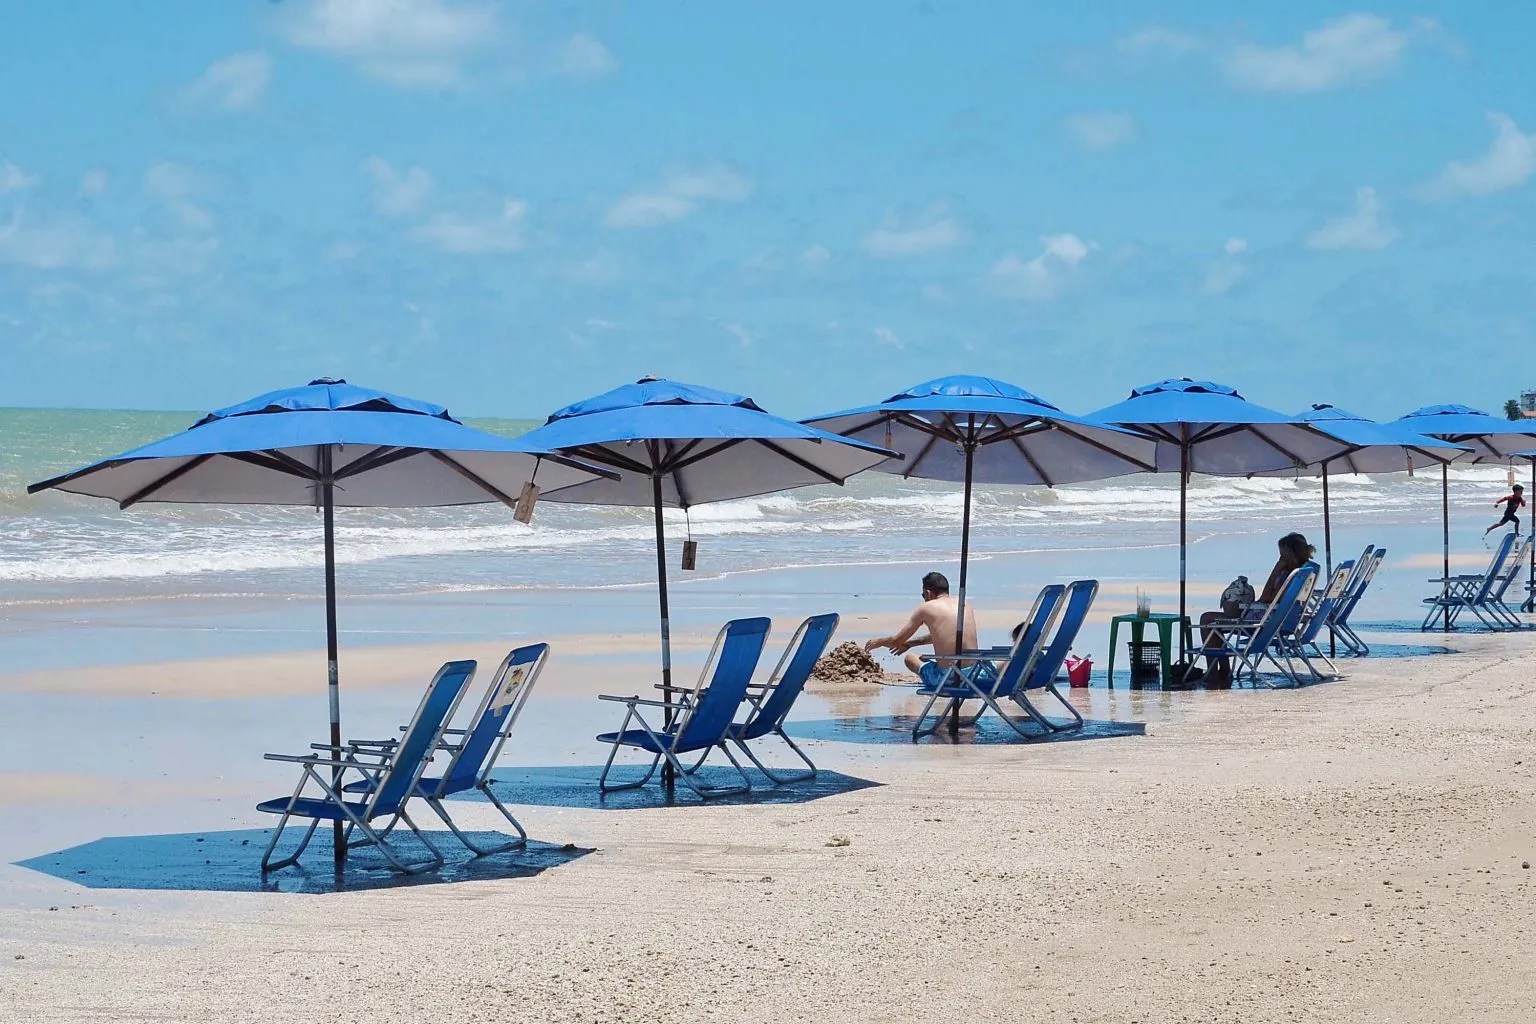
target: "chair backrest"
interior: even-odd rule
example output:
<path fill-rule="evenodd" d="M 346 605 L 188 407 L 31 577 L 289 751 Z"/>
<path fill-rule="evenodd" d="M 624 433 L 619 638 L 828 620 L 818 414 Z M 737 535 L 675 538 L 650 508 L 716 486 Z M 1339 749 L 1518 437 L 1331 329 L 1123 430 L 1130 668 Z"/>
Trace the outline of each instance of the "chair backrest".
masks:
<path fill-rule="evenodd" d="M 378 782 L 365 816 L 369 818 L 397 811 L 412 791 L 430 756 L 434 751 L 476 668 L 475 660 L 447 662 L 434 676 L 394 752 L 390 765 Z"/>
<path fill-rule="evenodd" d="M 1501 578 L 1517 537 L 1513 532 L 1505 533 L 1490 562 L 1489 566 L 1473 600 L 1477 604 L 1487 601 L 1494 588 Z"/>
<path fill-rule="evenodd" d="M 1275 600 L 1266 608 L 1255 629 L 1249 636 L 1243 649 L 1247 652 L 1260 652 L 1266 649 L 1283 630 L 1284 623 L 1291 621 L 1305 595 L 1309 594 L 1320 569 L 1314 562 L 1309 562 L 1289 573 Z"/>
<path fill-rule="evenodd" d="M 1354 560 L 1346 560 L 1335 567 L 1334 573 L 1328 584 L 1321 592 L 1320 598 L 1311 608 L 1295 637 L 1297 642 L 1305 644 L 1314 642 L 1324 626 L 1330 619 L 1334 609 L 1342 598 L 1352 576 L 1355 565 Z"/>
<path fill-rule="evenodd" d="M 1015 641 L 1008 659 L 990 692 L 996 697 L 1008 696 L 1016 691 L 1021 683 L 1031 678 L 1033 669 L 1045 650 L 1045 640 L 1061 612 L 1067 587 L 1061 584 L 1051 584 L 1042 588 L 1037 595 L 1028 618 L 1024 622 L 1025 626 Z"/>
<path fill-rule="evenodd" d="M 1061 619 L 1048 646 L 1035 662 L 1029 675 L 1019 688 L 1026 689 L 1048 686 L 1054 682 L 1096 597 L 1099 580 L 1077 580 L 1067 586 Z"/>
<path fill-rule="evenodd" d="M 780 727 L 826 649 L 839 624 L 840 618 L 835 612 L 808 617 L 796 630 L 769 679 L 766 697 L 753 708 L 742 728 L 742 739 L 758 738 Z"/>
<path fill-rule="evenodd" d="M 1509 587 L 1521 574 L 1526 564 L 1533 538 L 1527 537 L 1514 545 L 1510 555 L 1506 561 L 1504 570 L 1492 592 L 1491 599 L 1500 602 Z"/>
<path fill-rule="evenodd" d="M 454 752 L 436 790 L 436 795 L 445 796 L 473 788 L 490 773 L 531 691 L 549 653 L 549 644 L 539 643 L 514 649 L 504 659 L 474 714 L 469 731 Z"/>
<path fill-rule="evenodd" d="M 1346 624 L 1385 558 L 1388 549 L 1367 547 L 1357 563 L 1356 578 L 1347 589 L 1344 596 L 1336 607 L 1332 622 L 1342 625 Z"/>
<path fill-rule="evenodd" d="M 1281 622 L 1280 635 L 1289 637 L 1297 634 L 1307 609 L 1322 568 L 1314 561 L 1308 561 L 1303 567 L 1311 567 L 1312 573 L 1304 579 L 1296 602 Z"/>
<path fill-rule="evenodd" d="M 728 621 L 720 631 L 699 680 L 689 698 L 689 707 L 677 724 L 672 749 L 679 753 L 706 747 L 718 742 L 725 733 L 746 695 L 747 689 L 762 653 L 772 623 L 766 616 Z"/>

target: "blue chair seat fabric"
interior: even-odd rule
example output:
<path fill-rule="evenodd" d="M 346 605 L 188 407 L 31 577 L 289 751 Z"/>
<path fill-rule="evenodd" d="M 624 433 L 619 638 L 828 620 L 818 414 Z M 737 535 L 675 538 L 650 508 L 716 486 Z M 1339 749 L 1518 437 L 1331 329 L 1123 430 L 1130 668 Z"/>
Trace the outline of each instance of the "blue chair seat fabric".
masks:
<path fill-rule="evenodd" d="M 340 821 L 348 820 L 346 813 L 337 803 L 321 798 L 311 798 L 305 797 L 292 801 L 291 812 L 301 817 Z M 259 811 L 276 814 L 282 814 L 290 811 L 290 797 L 284 796 L 265 801 L 256 806 Z M 364 817 L 369 806 L 364 802 L 347 802 L 346 806 L 358 817 Z"/>

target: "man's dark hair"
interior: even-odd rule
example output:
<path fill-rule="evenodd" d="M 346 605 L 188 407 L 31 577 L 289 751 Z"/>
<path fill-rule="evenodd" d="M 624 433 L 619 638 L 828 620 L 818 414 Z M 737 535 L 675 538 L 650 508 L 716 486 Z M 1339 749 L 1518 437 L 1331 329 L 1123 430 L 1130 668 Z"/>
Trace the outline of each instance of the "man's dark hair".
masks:
<path fill-rule="evenodd" d="M 1513 492 L 1523 492 L 1523 485 L 1519 484 L 1513 484 Z"/>
<path fill-rule="evenodd" d="M 922 580 L 923 589 L 935 595 L 945 595 L 949 593 L 949 582 L 943 574 L 935 571 L 925 575 Z"/>

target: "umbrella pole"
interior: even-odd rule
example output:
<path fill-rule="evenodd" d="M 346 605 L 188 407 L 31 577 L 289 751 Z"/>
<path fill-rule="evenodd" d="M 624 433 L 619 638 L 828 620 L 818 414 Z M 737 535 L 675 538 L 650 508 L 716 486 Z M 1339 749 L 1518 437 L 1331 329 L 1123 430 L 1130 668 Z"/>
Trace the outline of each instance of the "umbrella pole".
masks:
<path fill-rule="evenodd" d="M 670 705 L 673 694 L 671 672 L 670 629 L 661 477 L 659 473 L 652 473 L 655 526 L 661 646 L 663 700 Z M 662 783 L 669 796 L 673 790 L 675 781 L 673 769 L 669 763 L 662 766 Z M 673 726 L 673 711 L 669 705 L 664 711 L 664 722 L 667 729 Z"/>
<path fill-rule="evenodd" d="M 339 762 L 341 754 L 336 596 L 334 524 L 334 487 L 332 475 L 332 454 L 329 446 L 323 446 L 320 452 L 324 539 L 324 564 L 326 611 L 329 715 L 331 752 L 332 760 Z M 333 822 L 334 861 L 338 868 L 344 863 L 346 855 L 346 840 L 342 821 Z M 339 787 L 341 771 L 339 765 L 333 769 L 333 787 Z"/>
<path fill-rule="evenodd" d="M 1180 623 L 1179 634 L 1180 662 L 1186 660 L 1187 656 L 1184 640 L 1186 630 L 1182 626 L 1187 620 L 1187 484 L 1189 474 L 1189 449 L 1186 442 L 1181 448 L 1180 487 L 1180 516 L 1179 535 L 1180 557 L 1179 606 Z"/>
<path fill-rule="evenodd" d="M 956 655 L 965 650 L 964 637 L 965 606 L 968 571 L 969 544 L 973 475 L 974 445 L 967 443 L 965 451 L 965 462 L 963 512 L 955 646 Z M 956 703 L 951 706 L 949 729 L 952 736 L 958 735 L 960 720 L 960 705 Z"/>
<path fill-rule="evenodd" d="M 1332 577 L 1331 544 L 1331 524 L 1330 513 L 1328 465 L 1325 461 L 1322 465 L 1322 488 L 1323 510 L 1325 533 L 1325 588 L 1331 583 Z M 1337 657 L 1336 640 L 1330 628 L 1330 657 Z"/>
<path fill-rule="evenodd" d="M 1442 510 L 1443 544 L 1442 602 L 1443 610 L 1443 632 L 1450 632 L 1449 606 L 1447 602 L 1449 573 L 1449 517 L 1448 494 L 1448 463 L 1442 463 Z"/>
<path fill-rule="evenodd" d="M 1522 607 L 1522 611 L 1529 612 L 1536 611 L 1536 546 L 1532 546 L 1530 561 L 1530 571 L 1528 587 L 1528 596 Z M 1536 538 L 1536 457 L 1531 460 L 1532 477 L 1531 494 L 1531 538 Z"/>

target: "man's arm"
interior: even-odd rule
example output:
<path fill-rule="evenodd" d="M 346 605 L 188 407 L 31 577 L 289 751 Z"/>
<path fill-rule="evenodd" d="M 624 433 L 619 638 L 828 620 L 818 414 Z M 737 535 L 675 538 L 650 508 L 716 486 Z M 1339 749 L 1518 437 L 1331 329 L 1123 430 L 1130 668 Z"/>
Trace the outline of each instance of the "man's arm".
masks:
<path fill-rule="evenodd" d="M 927 636 L 912 640 L 918 629 L 926 623 L 925 611 L 921 606 L 913 612 L 905 625 L 895 634 L 870 640 L 864 645 L 867 652 L 883 647 L 891 650 L 895 653 L 904 653 L 909 647 L 932 642 Z"/>

